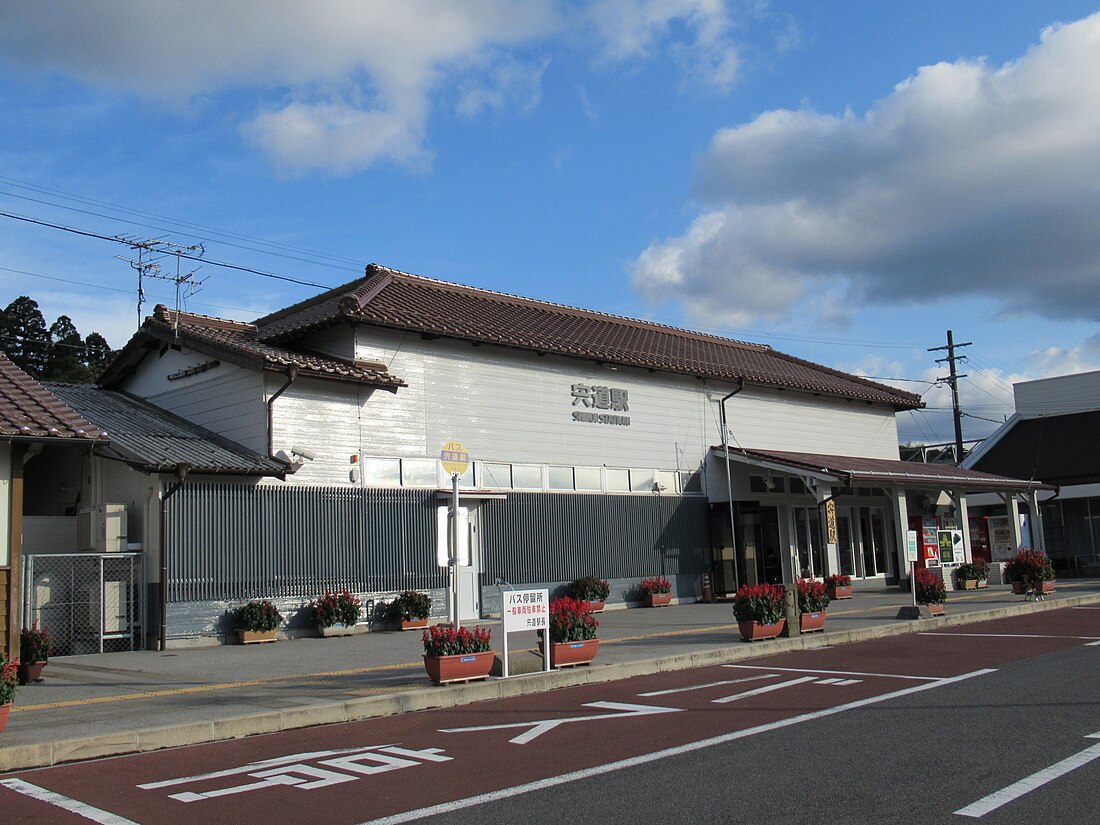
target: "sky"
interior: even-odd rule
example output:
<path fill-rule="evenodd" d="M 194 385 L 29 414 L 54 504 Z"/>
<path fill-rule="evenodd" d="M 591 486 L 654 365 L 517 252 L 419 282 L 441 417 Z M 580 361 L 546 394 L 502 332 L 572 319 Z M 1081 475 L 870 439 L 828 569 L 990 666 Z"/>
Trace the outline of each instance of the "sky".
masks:
<path fill-rule="evenodd" d="M 138 326 L 136 250 L 117 239 L 202 247 L 201 261 L 163 257 L 161 275 L 194 273 L 195 290 L 147 277 L 142 317 L 157 303 L 245 322 L 359 276 L 370 262 L 433 278 L 744 339 L 920 394 L 928 407 L 897 418 L 902 443 L 954 440 L 941 348 L 950 329 L 959 344 L 964 437 L 983 438 L 1012 411 L 1012 382 L 1100 368 L 1100 3 L 1068 0 L 931 0 L 902 4 L 868 0 L 595 0 L 587 3 L 544 0 L 301 0 L 51 0 L 4 0 L 0 19 L 0 308 L 24 293 L 37 300 L 49 325 L 61 313 L 120 348 Z"/>

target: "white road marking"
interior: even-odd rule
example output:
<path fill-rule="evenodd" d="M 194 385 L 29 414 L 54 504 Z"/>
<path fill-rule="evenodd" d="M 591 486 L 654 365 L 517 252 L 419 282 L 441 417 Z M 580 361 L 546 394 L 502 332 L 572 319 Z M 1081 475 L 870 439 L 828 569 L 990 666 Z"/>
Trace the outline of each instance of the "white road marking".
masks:
<path fill-rule="evenodd" d="M 567 784 L 596 776 L 630 768 L 764 733 L 864 707 L 996 672 L 996 669 L 984 669 L 953 677 L 948 677 L 873 697 L 867 698 L 745 729 L 630 758 L 499 790 L 364 822 L 360 825 L 398 825 L 438 814 L 465 809 L 535 791 Z"/>
<path fill-rule="evenodd" d="M 1009 803 L 1022 796 L 1100 757 L 1100 742 L 1045 769 L 991 794 L 953 813 L 958 815 L 974 818 L 978 818 Z M 1100 738 L 1100 732 L 1089 735 L 1085 738 Z"/>
<path fill-rule="evenodd" d="M 769 673 L 730 680 L 726 680 L 709 683 L 690 686 L 637 694 L 642 697 L 653 697 L 697 690 L 728 685 L 769 678 L 773 678 L 779 674 Z"/>
<path fill-rule="evenodd" d="M 508 741 L 515 744 L 526 744 L 543 734 L 563 724 L 569 723 L 624 718 L 683 711 L 683 708 L 662 707 L 612 702 L 585 703 L 584 707 L 595 707 L 619 712 L 605 714 L 492 725 L 439 730 L 444 733 L 475 732 L 527 727 L 528 731 Z"/>
<path fill-rule="evenodd" d="M 816 681 L 816 677 L 810 676 L 805 677 L 801 677 L 783 682 L 764 686 L 736 694 L 712 700 L 713 703 L 728 703 L 742 699 L 790 687 L 808 682 Z"/>
<path fill-rule="evenodd" d="M 846 686 L 859 683 L 863 680 L 849 679 L 844 679 L 846 680 L 841 680 L 836 683 L 839 686 Z"/>
<path fill-rule="evenodd" d="M 833 677 L 825 679 L 821 679 L 817 681 L 817 684 L 827 685 L 840 683 L 842 680 L 836 677 Z"/>
<path fill-rule="evenodd" d="M 911 680 L 940 681 L 942 677 L 928 676 L 916 676 L 910 675 L 857 672 L 796 668 L 767 667 L 736 664 L 726 664 L 721 667 L 763 670 L 772 670 L 796 673 L 812 673 L 829 675 L 891 678 Z"/>
<path fill-rule="evenodd" d="M 138 789 L 155 789 L 199 781 L 250 773 L 255 771 L 313 759 L 318 759 L 356 753 L 363 751 L 364 747 L 333 750 L 315 751 L 292 754 L 251 763 L 239 767 L 203 774 L 181 777 L 137 785 Z M 378 746 L 365 746 L 371 748 L 388 748 L 392 745 L 380 745 Z"/>
<path fill-rule="evenodd" d="M 1100 640 L 1092 642 L 1088 642 L 1085 646 L 1100 646 Z"/>
<path fill-rule="evenodd" d="M 138 825 L 133 821 L 46 789 L 18 779 L 1 779 L 0 784 L 12 790 L 38 800 L 66 810 L 102 825 Z"/>

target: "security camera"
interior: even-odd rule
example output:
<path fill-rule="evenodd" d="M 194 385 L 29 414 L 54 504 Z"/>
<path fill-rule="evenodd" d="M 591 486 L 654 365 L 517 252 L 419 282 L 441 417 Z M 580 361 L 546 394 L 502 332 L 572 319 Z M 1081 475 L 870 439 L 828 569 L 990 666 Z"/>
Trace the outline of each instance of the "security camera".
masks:
<path fill-rule="evenodd" d="M 291 446 L 291 454 L 307 460 L 313 460 L 317 457 L 315 452 L 307 448 L 299 446 Z"/>

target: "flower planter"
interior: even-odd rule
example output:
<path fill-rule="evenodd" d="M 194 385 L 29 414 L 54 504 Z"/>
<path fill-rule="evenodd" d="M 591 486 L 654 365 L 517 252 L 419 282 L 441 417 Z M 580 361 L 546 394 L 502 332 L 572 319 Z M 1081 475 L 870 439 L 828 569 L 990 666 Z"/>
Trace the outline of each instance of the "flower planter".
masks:
<path fill-rule="evenodd" d="M 805 612 L 800 614 L 800 632 L 804 633 L 823 631 L 827 616 L 825 611 L 816 611 L 814 612 Z"/>
<path fill-rule="evenodd" d="M 1043 581 L 1037 582 L 1033 585 L 1033 589 L 1036 595 L 1043 595 L 1055 592 L 1056 580 L 1049 580 L 1047 581 Z"/>
<path fill-rule="evenodd" d="M 827 588 L 830 600 L 839 600 L 852 598 L 852 585 L 845 585 L 843 586 L 831 586 Z"/>
<path fill-rule="evenodd" d="M 968 590 L 977 589 L 978 585 L 978 580 L 972 579 L 961 579 L 958 581 L 959 589 Z"/>
<path fill-rule="evenodd" d="M 738 621 L 738 628 L 743 639 L 750 642 L 760 640 L 774 638 L 780 635 L 785 626 L 785 619 L 781 619 L 776 623 L 767 625 L 752 621 Z"/>
<path fill-rule="evenodd" d="M 400 619 L 400 630 L 413 630 L 425 628 L 428 623 L 428 617 L 422 617 L 424 618 L 404 619 Z"/>
<path fill-rule="evenodd" d="M 646 607 L 654 607 L 667 606 L 671 603 L 672 597 L 672 593 L 645 593 L 643 596 L 643 602 Z"/>
<path fill-rule="evenodd" d="M 988 579 L 981 579 L 976 581 L 976 585 L 977 589 L 981 589 L 988 588 Z"/>
<path fill-rule="evenodd" d="M 7 723 L 9 713 L 13 705 L 13 702 L 9 702 L 0 706 L 0 732 L 3 731 Z"/>
<path fill-rule="evenodd" d="M 590 601 L 592 600 L 584 602 L 589 606 L 589 611 L 593 613 L 597 613 L 602 612 L 605 606 L 605 600 L 594 601 Z"/>
<path fill-rule="evenodd" d="M 493 665 L 495 654 L 494 650 L 479 653 L 442 656 L 424 655 L 424 667 L 431 681 L 440 685 L 450 683 L 484 679 L 488 677 Z"/>
<path fill-rule="evenodd" d="M 323 638 L 347 636 L 355 635 L 357 632 L 357 626 L 353 625 L 347 625 L 343 623 L 337 623 L 330 626 L 317 625 L 318 635 Z"/>
<path fill-rule="evenodd" d="M 933 616 L 939 616 L 944 614 L 944 604 L 940 603 L 930 603 L 922 605 Z"/>
<path fill-rule="evenodd" d="M 1021 581 L 1012 581 L 1011 586 L 1013 594 L 1022 595 L 1026 593 L 1025 583 Z"/>
<path fill-rule="evenodd" d="M 239 640 L 241 644 L 250 644 L 276 641 L 276 630 L 264 631 L 255 631 L 239 629 L 237 631 Z"/>
<path fill-rule="evenodd" d="M 596 656 L 599 648 L 599 638 L 575 642 L 551 643 L 550 658 L 551 667 L 559 668 L 590 664 Z M 540 654 L 543 650 L 543 643 L 540 639 L 539 645 Z"/>
<path fill-rule="evenodd" d="M 21 663 L 17 667 L 17 680 L 19 685 L 26 685 L 31 682 L 36 682 L 43 681 L 42 672 L 48 662 Z"/>

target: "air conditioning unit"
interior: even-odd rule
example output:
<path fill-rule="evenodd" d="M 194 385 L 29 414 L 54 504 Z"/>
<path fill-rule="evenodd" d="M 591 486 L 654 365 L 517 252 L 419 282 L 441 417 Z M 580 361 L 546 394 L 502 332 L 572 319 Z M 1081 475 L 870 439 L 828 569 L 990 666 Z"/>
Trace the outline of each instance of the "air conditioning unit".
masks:
<path fill-rule="evenodd" d="M 106 504 L 77 511 L 77 546 L 79 550 L 99 552 L 117 552 L 126 550 L 127 542 L 127 525 L 126 508 L 124 504 Z"/>

